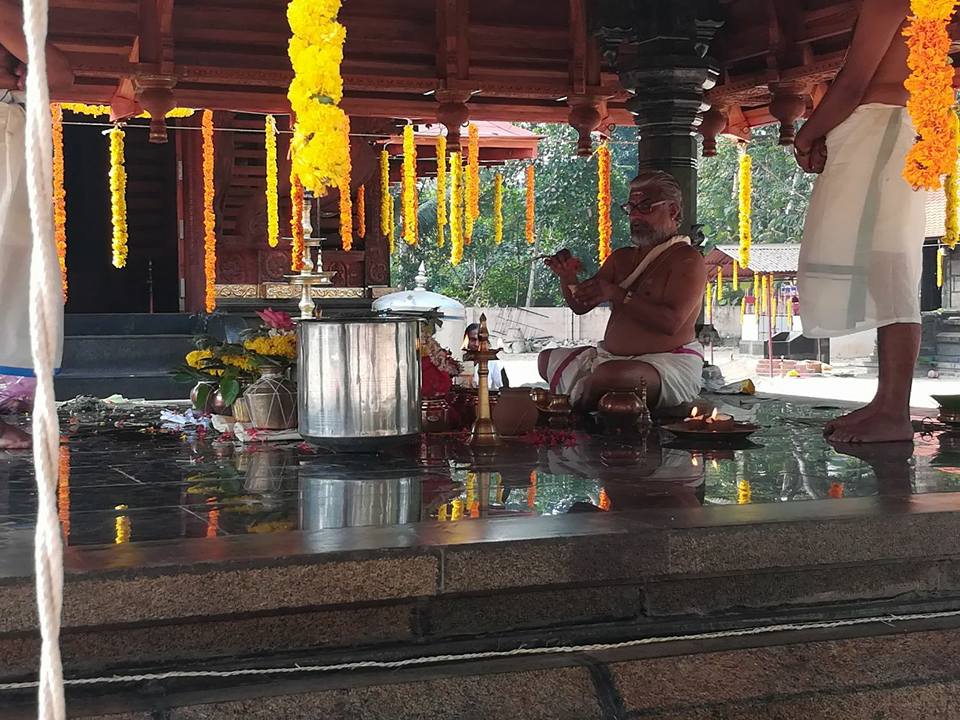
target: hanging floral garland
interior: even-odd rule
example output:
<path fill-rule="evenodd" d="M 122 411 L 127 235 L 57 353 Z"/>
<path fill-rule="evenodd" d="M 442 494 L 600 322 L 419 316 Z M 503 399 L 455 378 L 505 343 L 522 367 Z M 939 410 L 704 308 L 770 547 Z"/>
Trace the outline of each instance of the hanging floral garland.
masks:
<path fill-rule="evenodd" d="M 793 327 L 793 303 L 792 298 L 787 298 L 786 303 L 787 329 L 789 331 L 791 331 Z"/>
<path fill-rule="evenodd" d="M 496 245 L 500 245 L 503 240 L 503 177 L 501 173 L 496 173 L 494 180 L 493 216 L 494 228 L 494 240 Z"/>
<path fill-rule="evenodd" d="M 912 187 L 933 190 L 941 188 L 941 177 L 955 171 L 958 157 L 954 128 L 957 121 L 954 110 L 955 96 L 952 85 L 955 72 L 949 58 L 950 42 L 948 27 L 957 4 L 956 0 L 911 0 L 910 24 L 903 30 L 909 52 L 907 63 L 911 73 L 904 84 L 909 93 L 907 106 L 918 137 L 907 155 L 903 176 Z"/>
<path fill-rule="evenodd" d="M 267 234 L 269 247 L 277 247 L 279 240 L 278 178 L 277 143 L 277 129 L 274 116 L 268 114 L 265 119 L 266 180 Z"/>
<path fill-rule="evenodd" d="M 290 180 L 291 186 L 291 207 L 290 222 L 292 243 L 291 248 L 291 270 L 299 273 L 303 268 L 304 240 L 304 231 L 302 219 L 304 204 L 304 188 L 299 179 L 292 172 Z"/>
<path fill-rule="evenodd" d="M 717 298 L 718 302 L 724 298 L 724 291 L 723 268 L 720 266 L 718 266 L 717 273 Z"/>
<path fill-rule="evenodd" d="M 128 236 L 126 198 L 126 175 L 124 163 L 124 131 L 116 124 L 109 133 L 110 141 L 110 160 L 109 181 L 111 196 L 112 244 L 112 263 L 115 268 L 125 268 L 128 252 Z"/>
<path fill-rule="evenodd" d="M 395 227 L 396 223 L 395 216 L 395 201 L 388 188 L 387 197 L 388 195 L 388 208 L 389 218 L 388 220 L 389 234 L 388 238 L 389 242 L 390 253 L 393 254 L 396 249 L 396 236 Z"/>
<path fill-rule="evenodd" d="M 750 504 L 752 499 L 752 490 L 749 480 L 739 480 L 737 486 L 737 504 Z"/>
<path fill-rule="evenodd" d="M 380 217 L 381 233 L 388 241 L 390 254 L 392 255 L 395 249 L 394 244 L 394 233 L 392 213 L 393 207 L 393 200 L 390 193 L 389 172 L 389 154 L 387 150 L 383 149 L 380 156 L 380 184 L 381 198 Z"/>
<path fill-rule="evenodd" d="M 535 244 L 535 185 L 534 166 L 531 164 L 526 166 L 526 219 L 525 234 L 528 244 Z"/>
<path fill-rule="evenodd" d="M 611 253 L 611 237 L 612 233 L 611 214 L 611 154 L 608 144 L 604 141 L 597 150 L 598 166 L 598 232 L 599 236 L 598 247 L 598 254 L 600 266 L 604 263 Z"/>
<path fill-rule="evenodd" d="M 348 253 L 352 248 L 353 234 L 353 221 L 351 187 L 352 168 L 348 151 L 344 175 L 342 176 L 338 187 L 339 191 L 340 231 L 342 249 Z M 343 139 L 349 149 L 349 119 L 347 119 Z"/>
<path fill-rule="evenodd" d="M 67 301 L 68 291 L 66 256 L 67 245 L 66 230 L 66 199 L 62 111 L 60 105 L 54 103 L 51 107 L 52 117 L 52 136 L 53 154 L 52 169 L 53 185 L 54 235 L 61 275 L 63 299 Z"/>
<path fill-rule="evenodd" d="M 739 290 L 739 261 L 735 258 L 733 259 L 732 276 L 732 288 L 734 292 Z"/>
<path fill-rule="evenodd" d="M 469 247 L 472 243 L 472 228 L 470 233 L 467 232 L 468 219 L 470 214 L 469 207 L 468 179 L 469 169 L 466 156 L 462 156 L 462 160 L 463 164 L 461 170 L 461 182 L 463 207 L 462 208 L 461 217 L 464 228 L 463 232 L 464 244 Z"/>
<path fill-rule="evenodd" d="M 597 507 L 601 510 L 606 512 L 611 510 L 612 505 L 608 494 L 607 493 L 605 488 L 601 488 L 598 498 Z"/>
<path fill-rule="evenodd" d="M 92 105 L 80 103 L 60 103 L 61 109 L 80 114 L 93 117 L 110 116 L 112 110 L 110 105 Z M 189 108 L 174 108 L 165 114 L 165 118 L 183 118 L 190 117 L 195 114 L 196 110 Z M 145 111 L 133 117 L 140 119 L 148 119 L 152 117 L 149 112 Z"/>
<path fill-rule="evenodd" d="M 57 500 L 58 516 L 61 526 L 62 534 L 65 539 L 69 539 L 71 527 L 70 502 L 70 488 L 71 454 L 70 446 L 62 443 L 59 447 L 58 458 L 58 473 Z"/>
<path fill-rule="evenodd" d="M 348 135 L 348 118 L 339 106 L 343 93 L 343 83 L 340 70 L 346 30 L 336 19 L 341 5 L 340 0 L 292 0 L 287 7 L 287 17 L 292 35 L 288 45 L 288 52 L 294 73 L 288 92 L 288 98 L 297 121 L 291 142 L 293 170 L 305 187 L 320 196 L 329 188 L 340 188 L 349 173 L 350 153 Z"/>
<path fill-rule="evenodd" d="M 364 238 L 366 230 L 366 219 L 365 196 L 365 185 L 360 185 L 357 194 L 357 221 L 358 231 L 357 233 L 360 238 Z"/>
<path fill-rule="evenodd" d="M 463 207 L 462 166 L 460 153 L 451 153 L 450 158 L 451 182 L 450 223 L 451 233 L 451 265 L 456 266 L 462 261 L 464 244 L 462 219 Z"/>
<path fill-rule="evenodd" d="M 958 228 L 958 205 L 957 178 L 957 170 L 955 169 L 945 176 L 943 189 L 945 194 L 945 232 L 943 241 L 950 249 L 954 249 L 960 239 L 960 228 Z M 954 122 L 954 142 L 960 146 L 960 123 Z"/>
<path fill-rule="evenodd" d="M 713 282 L 709 280 L 706 282 L 705 297 L 705 320 L 707 324 L 712 323 L 712 312 L 713 290 Z"/>
<path fill-rule="evenodd" d="M 468 246 L 472 241 L 472 236 L 474 224 L 479 215 L 479 134 L 477 126 L 470 122 L 468 129 L 468 146 L 466 186 L 467 209 L 465 215 L 465 239 Z"/>
<path fill-rule="evenodd" d="M 536 470 L 532 470 L 530 473 L 529 483 L 527 497 L 527 507 L 531 510 L 535 509 L 536 498 L 537 494 L 537 489 L 538 475 Z"/>
<path fill-rule="evenodd" d="M 944 260 L 945 250 L 943 247 L 939 247 L 937 253 L 937 269 L 936 279 L 938 288 L 942 288 L 944 280 Z"/>
<path fill-rule="evenodd" d="M 739 149 L 739 241 L 739 261 L 741 267 L 748 268 L 750 261 L 750 253 L 752 241 L 752 158 L 746 151 L 745 145 L 741 145 Z"/>
<path fill-rule="evenodd" d="M 437 237 L 438 247 L 445 247 L 445 232 L 447 221 L 447 212 L 446 165 L 446 148 L 447 144 L 445 135 L 439 134 L 436 141 L 437 176 L 436 177 L 437 199 Z"/>
<path fill-rule="evenodd" d="M 213 113 L 209 110 L 204 110 L 202 116 L 202 148 L 204 238 L 205 298 L 205 308 L 208 313 L 214 311 L 216 304 L 215 284 L 216 280 L 216 244 L 214 204 L 214 155 L 213 132 Z"/>
<path fill-rule="evenodd" d="M 410 245 L 416 244 L 418 240 L 416 229 L 417 201 L 416 192 L 416 164 L 417 156 L 414 138 L 413 124 L 407 124 L 403 132 L 403 170 L 402 203 L 403 239 Z"/>

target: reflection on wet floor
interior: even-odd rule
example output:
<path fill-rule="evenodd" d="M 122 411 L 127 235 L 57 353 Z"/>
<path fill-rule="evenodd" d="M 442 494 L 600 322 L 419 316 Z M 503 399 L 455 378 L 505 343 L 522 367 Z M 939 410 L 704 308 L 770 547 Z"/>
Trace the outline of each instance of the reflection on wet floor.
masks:
<path fill-rule="evenodd" d="M 514 517 L 659 508 L 667 510 L 704 505 L 790 502 L 892 494 L 957 491 L 960 487 L 960 434 L 918 435 L 911 455 L 911 446 L 868 447 L 839 453 L 821 438 L 822 425 L 836 412 L 777 400 L 758 401 L 753 419 L 764 428 L 741 448 L 684 446 L 666 433 L 631 439 L 581 434 L 551 438 L 553 446 L 523 442 L 506 443 L 492 458 L 474 458 L 459 436 L 430 436 L 417 451 L 405 455 L 359 456 L 326 454 L 295 444 L 240 445 L 206 438 L 109 432 L 81 437 L 65 437 L 60 452 L 59 514 L 70 546 L 362 526 L 382 526 L 426 521 L 459 522 L 481 517 Z M 0 549 L 12 536 L 31 531 L 36 506 L 30 454 L 0 453 Z"/>

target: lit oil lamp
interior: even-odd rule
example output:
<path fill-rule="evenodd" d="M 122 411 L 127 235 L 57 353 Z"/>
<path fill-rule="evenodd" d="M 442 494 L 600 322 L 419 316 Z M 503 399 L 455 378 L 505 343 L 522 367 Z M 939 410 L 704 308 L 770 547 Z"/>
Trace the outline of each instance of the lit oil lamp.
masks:
<path fill-rule="evenodd" d="M 692 408 L 691 415 L 683 421 L 684 428 L 690 430 L 699 430 L 705 428 L 707 419 L 705 415 L 699 415 L 699 410 L 696 406 Z"/>
<path fill-rule="evenodd" d="M 715 407 L 710 417 L 705 420 L 706 428 L 712 431 L 728 431 L 734 429 L 734 420 L 732 416 L 725 414 L 719 414 Z"/>

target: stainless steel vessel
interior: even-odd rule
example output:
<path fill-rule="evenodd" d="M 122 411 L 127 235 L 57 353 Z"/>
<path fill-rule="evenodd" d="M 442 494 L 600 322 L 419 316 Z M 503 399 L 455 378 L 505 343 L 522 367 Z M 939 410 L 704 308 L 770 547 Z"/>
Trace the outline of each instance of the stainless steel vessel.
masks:
<path fill-rule="evenodd" d="M 322 472 L 315 472 L 308 468 L 301 469 L 300 529 L 310 531 L 334 528 L 369 526 L 383 527 L 418 522 L 420 518 L 421 489 L 419 477 L 392 478 L 346 479 L 324 476 Z"/>
<path fill-rule="evenodd" d="M 369 315 L 335 316 L 299 322 L 299 433 L 309 441 L 336 449 L 361 452 L 380 449 L 386 445 L 415 439 L 420 432 L 420 400 L 419 321 L 414 317 Z"/>

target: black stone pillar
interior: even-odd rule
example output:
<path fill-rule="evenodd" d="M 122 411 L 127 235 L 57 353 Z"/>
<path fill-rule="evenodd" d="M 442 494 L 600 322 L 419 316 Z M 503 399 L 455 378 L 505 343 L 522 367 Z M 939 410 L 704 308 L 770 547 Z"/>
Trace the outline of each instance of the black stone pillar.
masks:
<path fill-rule="evenodd" d="M 616 66 L 622 86 L 634 94 L 626 105 L 634 115 L 640 136 L 638 155 L 640 170 L 664 170 L 674 175 L 684 192 L 684 231 L 696 234 L 697 150 L 695 135 L 702 114 L 709 107 L 704 102 L 704 91 L 714 86 L 718 76 L 717 64 L 708 54 L 709 45 L 721 23 L 718 4 L 712 0 L 599 0 L 590 6 L 591 27 L 607 60 Z"/>

